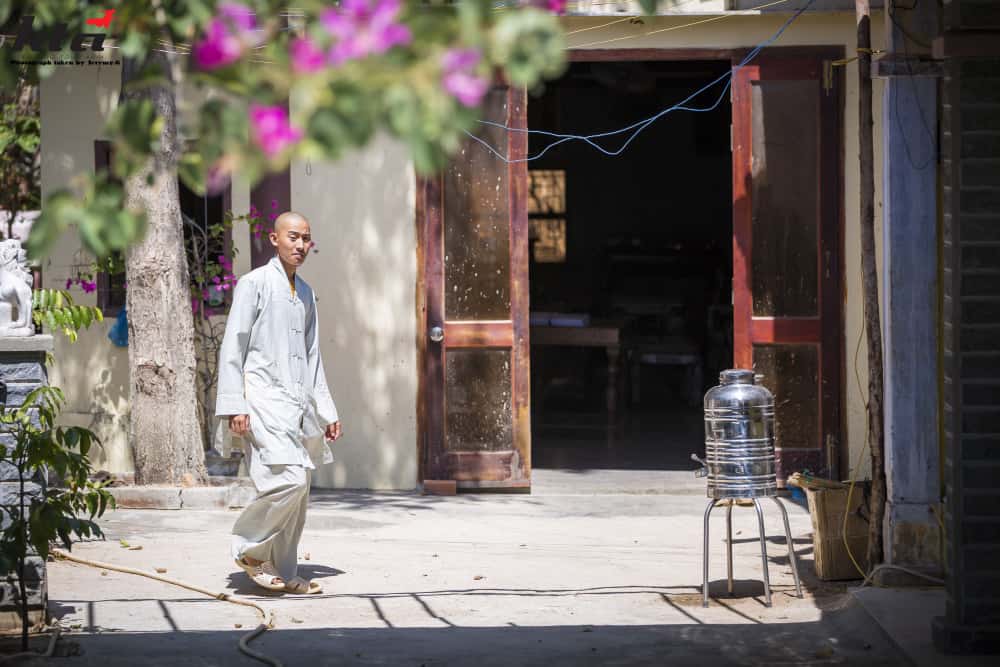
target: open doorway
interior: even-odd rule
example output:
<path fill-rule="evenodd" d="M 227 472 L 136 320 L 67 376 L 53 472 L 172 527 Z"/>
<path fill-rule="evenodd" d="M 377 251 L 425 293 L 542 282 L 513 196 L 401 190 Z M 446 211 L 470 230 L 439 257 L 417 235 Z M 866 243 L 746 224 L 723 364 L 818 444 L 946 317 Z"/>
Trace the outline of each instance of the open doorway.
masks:
<path fill-rule="evenodd" d="M 703 439 L 701 397 L 719 371 L 732 365 L 732 175 L 729 95 L 712 112 L 671 112 L 644 130 L 619 156 L 609 156 L 580 141 L 561 144 L 528 164 L 529 178 L 532 440 L 532 462 L 535 469 L 691 469 L 690 452 L 699 450 Z M 676 103 L 729 70 L 729 61 L 573 62 L 565 75 L 528 101 L 528 128 L 588 135 L 628 126 Z M 528 155 L 538 155 L 553 139 L 540 134 L 530 135 Z M 723 92 L 721 83 L 691 103 L 708 107 Z M 629 133 L 597 140 L 610 151 L 620 147 Z"/>

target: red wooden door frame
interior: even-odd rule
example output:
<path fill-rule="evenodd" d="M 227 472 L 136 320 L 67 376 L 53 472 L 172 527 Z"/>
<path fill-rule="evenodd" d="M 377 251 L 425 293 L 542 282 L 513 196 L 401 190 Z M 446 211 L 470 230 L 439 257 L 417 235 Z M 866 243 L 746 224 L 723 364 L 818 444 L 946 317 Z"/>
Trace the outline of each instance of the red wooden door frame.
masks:
<path fill-rule="evenodd" d="M 842 138 L 843 70 L 829 65 L 832 61 L 843 57 L 843 47 L 797 47 L 793 49 L 771 48 L 737 73 L 733 81 L 733 262 L 734 366 L 753 368 L 753 344 L 812 344 L 819 347 L 819 418 L 816 448 L 779 448 L 779 470 L 784 474 L 807 468 L 817 474 L 838 477 L 842 467 L 840 442 L 843 431 L 843 401 L 842 380 L 844 376 L 842 311 L 844 302 L 843 271 L 843 142 Z M 754 317 L 751 268 L 753 206 L 751 181 L 752 155 L 751 81 L 760 79 L 763 69 L 767 80 L 814 79 L 824 88 L 819 103 L 820 114 L 817 169 L 818 207 L 817 259 L 818 315 L 814 317 Z"/>

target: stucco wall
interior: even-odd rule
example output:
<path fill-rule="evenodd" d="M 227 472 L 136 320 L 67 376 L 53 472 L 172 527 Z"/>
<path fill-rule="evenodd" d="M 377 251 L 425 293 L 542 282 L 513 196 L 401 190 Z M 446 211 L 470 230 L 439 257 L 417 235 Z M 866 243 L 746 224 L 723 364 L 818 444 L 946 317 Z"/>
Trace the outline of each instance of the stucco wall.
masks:
<path fill-rule="evenodd" d="M 338 164 L 294 163 L 291 170 L 293 206 L 312 220 L 319 251 L 301 270 L 320 298 L 322 349 L 331 386 L 345 425 L 345 436 L 335 447 L 336 464 L 317 474 L 316 485 L 352 488 L 412 488 L 416 482 L 416 362 L 414 181 L 411 163 L 398 143 L 381 138 L 366 150 L 346 157 Z M 113 347 L 107 337 L 108 321 L 83 334 L 74 346 L 58 338 L 52 382 L 64 388 L 70 404 L 64 421 L 93 426 L 106 442 L 97 464 L 113 471 L 131 471 L 132 462 L 125 438 L 128 375 L 126 350 Z M 42 169 L 43 195 L 67 184 L 74 173 L 93 168 L 93 143 L 115 102 L 119 85 L 118 66 L 61 68 L 42 84 Z M 752 46 L 772 36 L 786 16 L 736 16 L 692 26 L 692 17 L 653 18 L 636 25 L 613 17 L 564 18 L 571 48 L 731 48 Z M 845 330 L 844 343 L 847 438 L 853 466 L 865 438 L 863 384 L 867 372 L 864 351 L 854 360 L 862 329 L 858 203 L 856 66 L 849 65 L 846 72 L 844 170 L 845 204 Z M 854 54 L 856 33 L 852 14 L 806 14 L 787 30 L 778 45 L 843 45 L 847 54 Z M 65 235 L 44 264 L 46 285 L 60 287 L 71 273 L 80 246 L 74 234 Z M 233 209 L 239 214 L 249 207 L 249 188 L 238 181 L 233 186 Z M 249 254 L 247 236 L 237 233 L 237 272 L 248 270 Z M 881 138 L 880 105 L 875 106 L 876 164 L 880 164 Z M 881 183 L 876 183 L 876 240 L 881 240 Z M 882 37 L 881 20 L 872 27 L 877 48 Z M 881 83 L 875 81 L 875 100 L 881 99 Z M 93 303 L 93 297 L 80 296 L 81 303 Z M 861 475 L 867 470 L 867 460 L 862 459 Z"/>
<path fill-rule="evenodd" d="M 81 332 L 77 343 L 70 343 L 60 334 L 55 337 L 55 364 L 50 370 L 50 383 L 64 390 L 68 403 L 62 419 L 65 423 L 91 427 L 103 441 L 103 447 L 93 455 L 97 466 L 115 472 L 131 471 L 133 466 L 131 453 L 126 445 L 126 422 L 128 410 L 128 371 L 126 350 L 115 348 L 106 336 L 113 320 L 107 320 Z M 111 65 L 103 66 L 58 67 L 52 76 L 43 80 L 40 91 L 41 109 L 41 177 L 43 198 L 56 189 L 69 186 L 76 174 L 94 170 L 94 140 L 103 137 L 103 127 L 108 116 L 115 106 L 120 85 L 120 67 Z M 71 231 L 60 238 L 51 254 L 43 263 L 43 280 L 46 287 L 64 287 L 67 278 L 76 274 L 75 264 L 85 266 L 91 261 L 81 251 L 76 233 Z M 96 305 L 95 295 L 83 295 L 78 288 L 71 291 L 75 299 L 83 305 Z"/>
<path fill-rule="evenodd" d="M 417 388 L 415 283 L 416 272 L 415 178 L 404 147 L 383 137 L 362 152 L 346 155 L 338 164 L 295 162 L 290 170 L 293 208 L 310 218 L 319 254 L 312 254 L 300 273 L 314 288 L 318 298 L 322 349 L 328 380 L 343 423 L 344 435 L 334 446 L 335 463 L 316 472 L 316 485 L 344 488 L 414 488 L 416 481 L 416 392 Z"/>

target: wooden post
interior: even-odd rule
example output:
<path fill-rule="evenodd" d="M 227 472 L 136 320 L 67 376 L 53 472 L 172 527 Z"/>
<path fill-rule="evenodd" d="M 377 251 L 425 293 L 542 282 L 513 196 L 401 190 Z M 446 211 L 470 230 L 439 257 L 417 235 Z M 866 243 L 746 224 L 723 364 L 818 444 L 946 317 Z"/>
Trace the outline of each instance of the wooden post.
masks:
<path fill-rule="evenodd" d="M 857 45 L 859 80 L 860 229 L 861 233 L 862 273 L 865 329 L 867 342 L 868 377 L 867 436 L 870 451 L 872 481 L 867 565 L 869 569 L 881 564 L 883 557 L 883 521 L 886 497 L 884 459 L 883 402 L 883 356 L 878 289 L 874 220 L 873 121 L 871 69 L 871 33 L 869 0 L 856 0 Z"/>

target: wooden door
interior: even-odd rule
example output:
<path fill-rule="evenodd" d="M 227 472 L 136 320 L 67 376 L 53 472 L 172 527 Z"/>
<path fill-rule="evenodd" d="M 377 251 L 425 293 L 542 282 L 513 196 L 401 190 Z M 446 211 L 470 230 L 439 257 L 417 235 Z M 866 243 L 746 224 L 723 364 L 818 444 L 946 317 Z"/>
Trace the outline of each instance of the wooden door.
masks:
<path fill-rule="evenodd" d="M 419 346 L 424 370 L 419 401 L 423 480 L 454 480 L 460 489 L 499 488 L 530 489 L 530 410 L 528 300 L 528 234 L 526 204 L 526 162 L 527 134 L 482 124 L 476 134 L 511 162 L 499 158 L 478 142 L 468 138 L 442 175 L 418 182 L 418 244 L 423 254 L 421 284 L 423 329 Z M 523 89 L 496 87 L 487 96 L 482 117 L 515 128 L 526 128 L 526 95 Z"/>
<path fill-rule="evenodd" d="M 838 476 L 839 444 L 841 440 L 842 310 L 841 262 L 843 189 L 841 183 L 841 68 L 830 68 L 829 61 L 842 57 L 842 50 L 769 49 L 751 64 L 740 69 L 733 79 L 734 253 L 734 356 L 737 367 L 752 368 L 764 375 L 763 382 L 776 396 L 776 439 L 779 479 L 804 468 L 820 475 Z"/>

